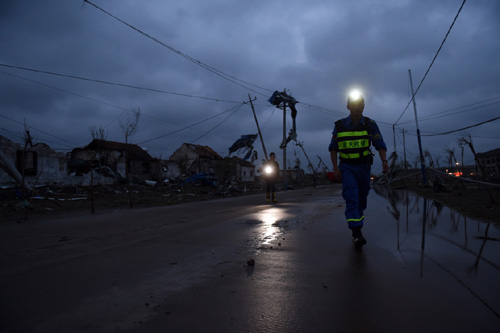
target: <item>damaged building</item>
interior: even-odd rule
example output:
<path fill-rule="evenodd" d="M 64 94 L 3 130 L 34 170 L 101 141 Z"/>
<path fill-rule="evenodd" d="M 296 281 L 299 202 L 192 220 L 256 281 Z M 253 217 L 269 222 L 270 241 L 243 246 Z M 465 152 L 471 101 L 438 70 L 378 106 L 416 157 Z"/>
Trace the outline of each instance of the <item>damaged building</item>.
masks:
<path fill-rule="evenodd" d="M 256 181 L 255 166 L 249 162 L 237 157 L 227 157 L 223 158 L 210 147 L 185 143 L 171 155 L 169 160 L 161 160 L 153 158 L 148 152 L 136 145 L 96 139 L 84 147 L 74 149 L 68 154 L 57 152 L 44 143 L 39 143 L 25 147 L 0 136 L 1 149 L 0 154 L 0 184 L 4 186 L 12 186 L 16 184 L 22 184 L 24 178 L 28 187 L 38 185 L 58 185 L 65 186 L 80 185 L 87 186 L 91 183 L 104 185 L 125 182 L 128 168 L 130 182 L 159 181 L 169 180 L 176 183 L 196 174 L 206 173 L 217 179 L 220 183 L 239 182 L 252 182 Z"/>
<path fill-rule="evenodd" d="M 188 176 L 203 173 L 212 174 L 221 182 L 227 182 L 231 181 L 240 182 L 251 182 L 255 181 L 255 166 L 251 163 L 236 157 L 229 157 L 223 158 L 216 152 L 211 147 L 187 143 L 183 143 L 180 148 L 175 151 L 168 160 L 177 162 L 183 175 Z"/>
<path fill-rule="evenodd" d="M 169 160 L 177 162 L 183 174 L 190 176 L 197 173 L 214 173 L 218 168 L 221 163 L 222 157 L 208 146 L 205 146 L 187 143 L 183 143 L 180 148 L 175 151 L 170 157 Z"/>
<path fill-rule="evenodd" d="M 40 185 L 65 183 L 67 180 L 67 170 L 65 154 L 57 152 L 44 143 L 31 144 L 27 144 L 26 147 L 11 141 L 0 135 L 0 145 L 2 149 L 0 152 L 0 183 L 5 185 L 22 184 L 22 179 L 25 178 L 25 183 L 31 186 Z"/>
<path fill-rule="evenodd" d="M 147 152 L 140 147 L 134 144 L 128 144 L 104 140 L 94 139 L 91 143 L 82 148 L 76 148 L 71 151 L 68 163 L 68 171 L 77 175 L 81 175 L 90 171 L 91 166 L 107 176 L 112 177 L 117 181 L 121 182 L 125 182 L 128 173 L 130 180 L 137 182 L 147 180 L 162 180 L 163 176 L 159 160 L 155 159 Z"/>

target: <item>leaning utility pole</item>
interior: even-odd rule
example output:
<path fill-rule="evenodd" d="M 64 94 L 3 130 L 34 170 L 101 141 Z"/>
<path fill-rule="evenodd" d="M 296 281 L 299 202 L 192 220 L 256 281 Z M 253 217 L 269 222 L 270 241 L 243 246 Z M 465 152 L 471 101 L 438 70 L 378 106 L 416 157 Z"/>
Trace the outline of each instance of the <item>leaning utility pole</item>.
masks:
<path fill-rule="evenodd" d="M 287 140 L 286 133 L 286 103 L 283 103 L 283 152 L 283 179 L 285 187 L 285 190 L 288 190 L 287 177 L 286 158 L 286 151 L 287 147 L 286 138 Z"/>
<path fill-rule="evenodd" d="M 249 100 L 253 113 L 256 124 L 258 131 L 258 132 L 262 145 L 263 150 L 265 157 L 266 162 L 268 159 L 268 157 L 264 142 L 261 132 L 260 127 L 258 121 L 251 98 L 250 93 L 249 96 Z"/>
<path fill-rule="evenodd" d="M 404 155 L 404 167 L 406 171 L 407 169 L 407 163 L 406 152 L 405 135 L 405 130 L 403 129 L 402 131 L 403 135 L 403 139 Z"/>
<path fill-rule="evenodd" d="M 308 162 L 308 164 L 311 168 L 313 172 L 314 176 L 318 176 L 317 175 L 316 171 L 309 158 L 303 146 L 303 142 L 297 142 L 297 144 L 296 145 L 300 147 L 302 150 Z"/>
<path fill-rule="evenodd" d="M 424 159 L 421 141 L 421 137 L 420 133 L 416 106 L 415 95 L 413 89 L 413 85 L 412 80 L 411 71 L 409 68 L 409 73 L 410 83 L 412 94 L 412 98 L 415 117 L 418 141 L 420 156 L 421 167 L 422 173 L 422 177 L 423 185 L 425 186 L 427 182 L 426 181 L 426 173 L 425 168 Z"/>

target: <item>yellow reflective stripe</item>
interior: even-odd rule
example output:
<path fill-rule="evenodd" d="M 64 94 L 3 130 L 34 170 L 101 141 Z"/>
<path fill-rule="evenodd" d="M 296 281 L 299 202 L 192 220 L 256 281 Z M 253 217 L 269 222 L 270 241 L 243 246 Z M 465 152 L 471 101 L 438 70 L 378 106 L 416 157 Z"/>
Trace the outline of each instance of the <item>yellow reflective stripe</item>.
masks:
<path fill-rule="evenodd" d="M 347 219 L 347 222 L 358 222 L 364 219 L 364 216 L 360 217 L 362 218 L 356 219 Z"/>
<path fill-rule="evenodd" d="M 354 140 L 340 141 L 338 144 L 340 151 L 341 149 L 345 149 L 362 148 L 369 147 L 369 140 L 367 139 L 360 139 L 358 140 Z"/>
<path fill-rule="evenodd" d="M 339 152 L 339 156 L 345 159 L 355 159 L 360 157 L 360 154 L 358 153 L 347 153 Z M 363 156 L 366 156 L 370 154 L 369 150 L 366 150 L 362 152 Z"/>
<path fill-rule="evenodd" d="M 339 153 L 340 157 L 344 158 L 345 159 L 355 159 L 360 157 L 361 156 L 357 153 L 352 153 L 348 154 L 340 152 Z"/>
<path fill-rule="evenodd" d="M 350 136 L 350 137 L 357 136 L 367 136 L 368 134 L 369 133 L 365 130 L 366 131 L 359 131 L 341 132 L 337 133 L 337 136 L 338 138 Z"/>

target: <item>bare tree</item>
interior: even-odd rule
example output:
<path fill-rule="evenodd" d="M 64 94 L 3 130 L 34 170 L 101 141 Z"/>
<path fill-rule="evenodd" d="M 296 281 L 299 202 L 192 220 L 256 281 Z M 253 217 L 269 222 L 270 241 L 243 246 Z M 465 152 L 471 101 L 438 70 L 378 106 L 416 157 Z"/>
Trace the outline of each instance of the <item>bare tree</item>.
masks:
<path fill-rule="evenodd" d="M 461 150 L 461 166 L 462 174 L 463 176 L 464 164 L 464 149 L 467 144 L 463 139 L 464 138 L 458 138 L 457 142 Z"/>
<path fill-rule="evenodd" d="M 431 154 L 430 151 L 426 150 L 424 152 L 424 159 L 427 159 L 430 167 L 434 167 L 434 162 Z"/>
<path fill-rule="evenodd" d="M 126 181 L 129 182 L 129 170 L 128 147 L 128 141 L 129 137 L 133 136 L 137 131 L 139 118 L 140 118 L 141 111 L 138 107 L 130 110 L 127 114 L 127 118 L 125 122 L 120 122 L 120 127 L 121 127 L 125 137 L 125 142 L 126 146 L 125 153 L 125 159 Z"/>
<path fill-rule="evenodd" d="M 485 171 L 483 168 L 483 167 L 478 158 L 473 145 L 473 141 L 471 135 L 468 133 L 463 133 L 463 134 L 461 138 L 459 138 L 459 142 L 461 142 L 461 144 L 469 146 L 470 149 L 474 156 L 476 163 L 476 164 L 481 170 L 482 175 L 485 176 Z"/>
<path fill-rule="evenodd" d="M 476 164 L 481 170 L 483 177 L 486 175 L 483 167 L 478 158 L 474 148 L 472 138 L 470 134 L 468 133 L 463 133 L 463 136 L 459 139 L 464 145 L 468 145 L 475 158 Z M 495 203 L 494 197 L 489 187 L 487 186 L 486 186 L 491 202 L 491 203 Z"/>
<path fill-rule="evenodd" d="M 448 159 L 447 161 L 449 166 L 450 172 L 453 167 L 453 162 L 457 163 L 454 150 L 453 148 L 446 148 L 444 152 L 447 154 L 448 154 Z"/>
<path fill-rule="evenodd" d="M 434 158 L 435 163 L 438 169 L 440 168 L 440 164 L 439 162 L 441 158 L 441 155 L 435 155 Z"/>
<path fill-rule="evenodd" d="M 98 148 L 95 153 L 93 157 L 89 162 L 90 174 L 91 174 L 90 189 L 91 213 L 95 213 L 94 192 L 94 177 L 93 168 L 94 170 L 93 160 L 97 159 L 98 163 L 99 171 L 102 166 L 101 162 L 102 156 L 102 150 Z M 107 136 L 106 132 L 102 126 L 96 127 L 98 126 L 94 125 L 88 128 L 91 135 L 94 140 L 106 140 Z"/>
<path fill-rule="evenodd" d="M 93 139 L 104 140 L 108 139 L 107 138 L 107 134 L 103 127 L 101 126 L 98 127 L 94 125 L 89 127 L 89 131 Z"/>
<path fill-rule="evenodd" d="M 125 142 L 127 145 L 128 141 L 128 138 L 134 135 L 137 131 L 139 118 L 140 118 L 141 111 L 139 107 L 136 108 L 132 108 L 129 113 L 128 111 L 127 114 L 127 118 L 125 122 L 120 121 L 120 126 L 125 136 Z"/>

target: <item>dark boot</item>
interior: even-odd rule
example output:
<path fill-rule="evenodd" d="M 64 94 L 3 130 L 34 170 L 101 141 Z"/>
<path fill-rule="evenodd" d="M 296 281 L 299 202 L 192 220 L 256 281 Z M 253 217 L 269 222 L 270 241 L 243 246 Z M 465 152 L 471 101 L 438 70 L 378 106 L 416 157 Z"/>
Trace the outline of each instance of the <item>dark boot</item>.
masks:
<path fill-rule="evenodd" d="M 357 228 L 353 228 L 352 231 L 353 242 L 356 249 L 361 249 L 367 242 L 365 238 L 363 236 L 361 231 L 361 227 L 355 227 Z"/>

